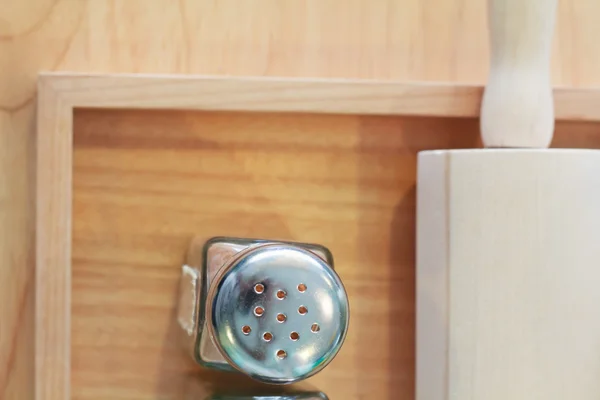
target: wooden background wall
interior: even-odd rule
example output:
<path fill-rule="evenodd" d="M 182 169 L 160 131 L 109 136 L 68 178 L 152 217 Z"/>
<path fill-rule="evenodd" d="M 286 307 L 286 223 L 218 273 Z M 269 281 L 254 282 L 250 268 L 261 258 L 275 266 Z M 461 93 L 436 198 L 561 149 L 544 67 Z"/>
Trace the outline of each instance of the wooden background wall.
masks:
<path fill-rule="evenodd" d="M 36 76 L 39 71 L 58 70 L 113 73 L 177 73 L 365 78 L 372 79 L 456 81 L 484 83 L 487 69 L 486 5 L 484 0 L 193 0 L 0 0 L 0 399 L 32 399 L 33 355 L 34 194 L 33 189 Z M 600 4 L 595 0 L 560 0 L 553 55 L 553 76 L 555 85 L 590 86 L 600 84 L 600 47 L 597 43 Z"/>

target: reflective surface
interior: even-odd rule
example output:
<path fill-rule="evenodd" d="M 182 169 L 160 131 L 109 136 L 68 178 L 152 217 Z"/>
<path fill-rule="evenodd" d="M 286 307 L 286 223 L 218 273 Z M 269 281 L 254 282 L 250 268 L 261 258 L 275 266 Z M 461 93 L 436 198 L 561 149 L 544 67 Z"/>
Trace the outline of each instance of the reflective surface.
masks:
<path fill-rule="evenodd" d="M 213 395 L 205 400 L 328 400 L 328 397 L 324 393 L 318 392 L 308 393 L 291 394 L 293 393 L 278 395 L 271 394 L 257 395 Z"/>
<path fill-rule="evenodd" d="M 327 365 L 339 351 L 345 337 L 348 325 L 349 313 L 347 296 L 340 279 L 330 266 L 316 254 L 296 246 L 285 244 L 266 244 L 251 247 L 239 253 L 223 268 L 209 294 L 208 305 L 209 328 L 223 354 L 234 367 L 256 379 L 270 383 L 290 383 L 311 376 Z"/>

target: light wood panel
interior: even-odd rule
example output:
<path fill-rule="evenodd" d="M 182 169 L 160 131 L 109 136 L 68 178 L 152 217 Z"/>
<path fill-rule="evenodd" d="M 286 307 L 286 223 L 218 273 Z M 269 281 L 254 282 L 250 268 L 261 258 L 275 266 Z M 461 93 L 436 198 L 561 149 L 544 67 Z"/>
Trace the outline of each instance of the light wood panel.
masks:
<path fill-rule="evenodd" d="M 66 70 L 88 72 L 125 72 L 300 76 L 484 82 L 487 68 L 487 43 L 485 37 L 485 3 L 479 0 L 386 0 L 382 1 L 354 0 L 341 2 L 337 0 L 263 0 L 246 4 L 235 0 L 40 0 L 17 1 L 0 0 L 0 221 L 0 313 L 3 317 L 0 326 L 0 397 L 8 399 L 30 399 L 33 395 L 33 238 L 34 102 L 37 72 L 47 70 Z M 553 52 L 553 78 L 556 85 L 590 86 L 600 83 L 600 50 L 596 43 L 600 5 L 594 0 L 560 0 Z M 590 133 L 576 138 L 579 146 L 594 145 L 594 133 L 590 126 Z M 559 138 L 566 146 L 572 142 Z"/>
<path fill-rule="evenodd" d="M 194 109 L 228 111 L 304 112 L 373 115 L 399 115 L 445 117 L 478 117 L 481 108 L 483 89 L 482 85 L 447 83 L 380 81 L 373 80 L 243 77 L 177 75 L 161 76 L 144 74 L 130 75 L 102 75 L 63 73 L 45 73 L 40 75 L 40 85 L 47 85 L 50 91 L 62 96 L 55 105 L 94 108 L 168 109 Z M 600 121 L 600 89 L 594 88 L 583 89 L 558 87 L 552 90 L 554 119 L 577 121 Z"/>
<path fill-rule="evenodd" d="M 561 400 L 565 399 L 594 400 L 600 398 L 600 322 L 598 315 L 600 272 L 597 267 L 600 254 L 597 229 L 600 224 L 600 151 L 585 149 L 466 149 L 468 150 L 424 152 L 419 155 L 417 249 L 417 400 L 532 399 Z"/>
<path fill-rule="evenodd" d="M 51 399 L 70 399 L 70 378 L 64 372 L 70 365 L 70 333 L 68 328 L 70 324 L 71 282 L 70 260 L 71 256 L 72 178 L 72 108 L 65 105 L 58 92 L 52 89 L 47 81 L 41 80 L 39 85 L 44 89 L 39 92 L 37 120 L 39 128 L 37 138 L 36 233 L 35 268 L 35 320 L 36 334 L 35 347 L 36 389 L 37 393 L 51 393 Z"/>

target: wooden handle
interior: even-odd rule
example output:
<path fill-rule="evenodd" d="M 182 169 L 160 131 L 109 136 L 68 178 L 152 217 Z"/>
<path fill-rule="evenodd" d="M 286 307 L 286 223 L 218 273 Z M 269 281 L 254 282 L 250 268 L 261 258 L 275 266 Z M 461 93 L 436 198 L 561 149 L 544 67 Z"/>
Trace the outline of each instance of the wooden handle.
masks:
<path fill-rule="evenodd" d="M 484 93 L 481 112 L 481 131 L 483 142 L 486 147 L 526 147 L 544 148 L 550 146 L 554 128 L 554 114 L 550 70 L 551 44 L 556 14 L 557 0 L 488 0 L 491 47 L 491 61 L 489 78 Z"/>

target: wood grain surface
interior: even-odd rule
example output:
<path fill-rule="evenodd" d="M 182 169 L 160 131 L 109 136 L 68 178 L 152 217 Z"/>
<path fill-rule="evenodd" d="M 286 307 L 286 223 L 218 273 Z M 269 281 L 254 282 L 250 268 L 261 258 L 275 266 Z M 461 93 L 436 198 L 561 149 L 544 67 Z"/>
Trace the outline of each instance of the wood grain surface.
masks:
<path fill-rule="evenodd" d="M 225 235 L 289 239 L 322 243 L 331 249 L 351 299 L 351 328 L 342 351 L 330 366 L 307 382 L 334 399 L 414 399 L 414 308 L 415 200 L 416 152 L 427 149 L 472 147 L 480 145 L 476 119 L 414 118 L 360 116 L 158 111 L 79 110 L 74 119 L 73 291 L 72 296 L 72 396 L 78 399 L 172 399 L 201 398 L 226 384 L 232 385 L 228 375 L 211 374 L 196 368 L 179 346 L 174 314 L 179 270 L 192 235 Z M 597 128 L 588 122 L 558 125 L 557 140 L 574 145 L 591 143 L 600 148 L 600 137 L 587 136 Z"/>
<path fill-rule="evenodd" d="M 334 399 L 409 399 L 414 397 L 414 256 L 416 151 L 438 147 L 473 147 L 478 141 L 476 120 L 318 115 L 82 110 L 74 115 L 74 166 L 72 336 L 72 397 L 79 399 L 180 399 L 208 395 L 213 381 L 197 370 L 181 348 L 175 316 L 179 272 L 192 236 L 224 235 L 295 240 L 320 243 L 330 248 L 351 300 L 351 328 L 342 351 L 329 367 L 308 382 Z"/>
<path fill-rule="evenodd" d="M 89 72 L 125 72 L 292 76 L 458 81 L 483 83 L 487 69 L 485 2 L 477 0 L 387 0 L 374 2 L 366 0 L 337 1 L 333 0 L 286 1 L 272 0 L 244 3 L 234 0 L 180 0 L 34 0 L 22 1 L 0 0 L 0 242 L 0 398 L 21 400 L 33 398 L 34 180 L 34 128 L 36 75 L 41 71 L 62 70 Z M 553 51 L 553 80 L 555 84 L 582 87 L 596 85 L 600 82 L 600 51 L 596 42 L 600 5 L 594 0 L 560 0 Z M 592 147 L 596 144 L 595 127 L 585 125 L 574 135 L 555 138 L 555 145 Z M 432 139 L 437 147 L 444 147 L 446 138 Z"/>
<path fill-rule="evenodd" d="M 594 400 L 600 398 L 600 361 L 600 320 L 598 316 L 600 271 L 596 267 L 600 258 L 597 229 L 600 224 L 600 188 L 598 177 L 600 166 L 600 151 L 587 149 L 467 149 L 454 151 L 421 152 L 418 159 L 417 204 L 417 400 L 532 399 L 561 400 L 565 399 Z"/>

